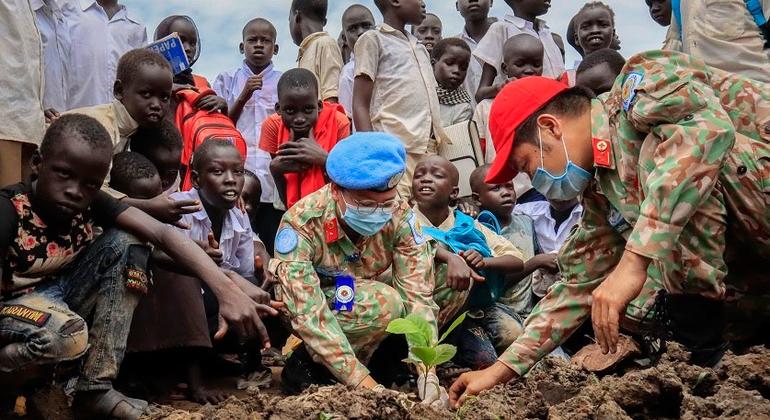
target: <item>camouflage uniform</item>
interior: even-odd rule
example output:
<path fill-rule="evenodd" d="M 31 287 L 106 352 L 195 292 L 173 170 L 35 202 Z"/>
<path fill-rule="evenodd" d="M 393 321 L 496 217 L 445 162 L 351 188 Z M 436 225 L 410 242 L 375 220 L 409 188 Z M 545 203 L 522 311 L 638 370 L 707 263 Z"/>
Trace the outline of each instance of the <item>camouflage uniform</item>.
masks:
<path fill-rule="evenodd" d="M 341 383 L 357 386 L 369 373 L 365 364 L 386 334 L 385 329 L 391 320 L 410 314 L 420 315 L 435 327 L 438 309 L 432 299 L 433 286 L 432 256 L 412 211 L 405 203 L 394 212 L 392 220 L 377 234 L 354 244 L 346 235 L 340 224 L 341 218 L 331 185 L 327 185 L 299 202 L 284 215 L 276 242 L 276 256 L 270 263 L 270 271 L 277 277 L 279 296 L 286 304 L 294 332 L 302 339 L 315 361 L 324 365 Z M 355 276 L 355 303 L 351 312 L 333 313 L 332 306 L 335 289 L 334 273 L 345 272 Z M 281 249 L 280 238 L 285 229 L 296 233 L 297 241 L 291 249 Z M 392 277 L 384 280 L 382 274 L 392 267 Z"/>
<path fill-rule="evenodd" d="M 737 254 L 747 260 L 767 261 L 770 256 L 770 211 L 767 206 L 770 189 L 770 86 L 705 66 L 702 61 L 679 53 L 654 51 L 631 57 L 609 94 L 593 102 L 592 111 L 594 144 L 607 139 L 614 157 L 609 168 L 597 167 L 595 180 L 583 196 L 584 215 L 577 229 L 562 249 L 559 261 L 565 281 L 554 285 L 526 322 L 524 334 L 499 359 L 519 374 L 524 374 L 541 358 L 569 337 L 590 314 L 592 292 L 616 266 L 625 250 L 651 258 L 647 281 L 642 292 L 627 308 L 625 326 L 642 319 L 658 290 L 663 288 L 672 293 L 700 294 L 709 298 L 720 299 L 745 292 L 765 293 L 769 283 L 767 275 L 747 276 L 753 283 L 726 276 L 729 261 L 732 268 L 744 265 L 728 259 Z M 742 241 L 743 249 L 736 253 L 738 241 Z"/>

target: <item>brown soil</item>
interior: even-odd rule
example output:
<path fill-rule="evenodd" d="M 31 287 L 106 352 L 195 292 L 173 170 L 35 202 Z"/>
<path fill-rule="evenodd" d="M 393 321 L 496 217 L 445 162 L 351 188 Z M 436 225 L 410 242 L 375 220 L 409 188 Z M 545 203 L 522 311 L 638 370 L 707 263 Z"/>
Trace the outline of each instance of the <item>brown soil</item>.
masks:
<path fill-rule="evenodd" d="M 440 411 L 417 404 L 414 396 L 392 391 L 379 393 L 363 390 L 354 390 L 341 386 L 312 388 L 300 396 L 284 397 L 273 389 L 265 391 L 254 390 L 240 391 L 218 406 L 205 406 L 176 402 L 171 406 L 154 406 L 145 419 L 199 419 L 203 420 L 238 419 L 302 420 L 307 419 L 379 419 L 388 420 L 411 419 L 566 419 L 571 420 L 594 419 L 600 420 L 631 419 L 770 419 L 770 349 L 755 348 L 740 356 L 727 354 L 718 369 L 707 369 L 686 364 L 687 354 L 673 343 L 660 362 L 652 368 L 630 371 L 624 374 L 599 377 L 581 370 L 559 359 L 546 358 L 527 378 L 497 387 L 471 399 L 458 412 Z M 38 406 L 41 399 L 54 401 L 58 398 L 35 398 Z"/>

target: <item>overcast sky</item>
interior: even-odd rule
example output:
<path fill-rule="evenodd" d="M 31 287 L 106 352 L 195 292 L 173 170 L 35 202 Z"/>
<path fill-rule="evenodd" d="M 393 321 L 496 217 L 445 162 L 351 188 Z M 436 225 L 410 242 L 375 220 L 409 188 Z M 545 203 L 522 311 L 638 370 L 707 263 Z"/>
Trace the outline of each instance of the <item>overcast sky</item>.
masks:
<path fill-rule="evenodd" d="M 288 32 L 288 17 L 291 0 L 122 0 L 125 5 L 146 24 L 149 36 L 153 35 L 156 25 L 165 17 L 172 14 L 185 14 L 192 17 L 201 32 L 202 48 L 201 57 L 194 67 L 194 71 L 207 77 L 212 81 L 218 73 L 239 66 L 243 59 L 238 50 L 243 25 L 253 17 L 263 17 L 271 21 L 277 28 L 280 53 L 273 60 L 279 70 L 285 70 L 295 66 L 297 50 Z M 660 47 L 665 37 L 665 29 L 654 23 L 650 17 L 644 0 L 605 0 L 616 12 L 616 28 L 622 43 L 621 53 L 627 57 L 635 53 Z M 544 18 L 553 32 L 565 35 L 569 20 L 585 2 L 581 0 L 552 0 L 551 10 Z M 455 9 L 455 0 L 426 0 L 428 11 L 439 15 L 444 25 L 444 36 L 454 36 L 462 30 L 463 20 Z M 330 5 L 326 30 L 336 38 L 340 34 L 342 13 L 350 4 L 359 3 L 369 6 L 379 24 L 382 17 L 374 6 L 373 0 L 352 1 L 346 0 L 329 0 Z M 496 0 L 491 15 L 501 17 L 510 10 L 502 0 Z M 571 67 L 577 55 L 567 44 L 567 68 Z"/>

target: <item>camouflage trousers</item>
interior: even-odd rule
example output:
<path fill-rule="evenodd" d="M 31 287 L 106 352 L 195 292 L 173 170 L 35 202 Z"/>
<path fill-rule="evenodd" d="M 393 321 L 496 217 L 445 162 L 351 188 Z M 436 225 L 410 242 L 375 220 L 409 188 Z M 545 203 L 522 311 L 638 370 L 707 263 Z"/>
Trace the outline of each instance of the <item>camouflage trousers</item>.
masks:
<path fill-rule="evenodd" d="M 356 354 L 357 358 L 364 364 L 368 363 L 373 353 L 388 334 L 385 331 L 390 321 L 406 316 L 404 302 L 399 293 L 391 286 L 383 282 L 371 280 L 357 280 L 355 286 L 355 303 L 351 312 L 336 312 L 335 317 L 342 330 Z M 331 288 L 324 288 L 324 293 L 329 303 L 329 307 L 333 310 L 335 290 L 332 286 Z"/>

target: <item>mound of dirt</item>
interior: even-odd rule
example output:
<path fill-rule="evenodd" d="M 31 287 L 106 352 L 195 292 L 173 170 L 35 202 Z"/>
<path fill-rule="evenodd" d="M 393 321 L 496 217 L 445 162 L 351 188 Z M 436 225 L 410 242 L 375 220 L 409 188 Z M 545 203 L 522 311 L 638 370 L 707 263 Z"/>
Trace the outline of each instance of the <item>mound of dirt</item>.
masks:
<path fill-rule="evenodd" d="M 739 356 L 727 353 L 720 367 L 715 370 L 694 366 L 686 363 L 688 355 L 677 344 L 670 344 L 668 352 L 657 365 L 651 368 L 629 372 L 622 376 L 606 376 L 600 379 L 582 371 L 559 359 L 546 358 L 527 378 L 494 388 L 469 401 L 456 414 L 463 419 L 523 419 L 527 418 L 550 419 L 655 419 L 659 418 L 682 419 L 723 418 L 770 418 L 770 349 L 754 348 L 747 354 Z"/>
<path fill-rule="evenodd" d="M 688 354 L 675 344 L 669 344 L 669 350 L 657 365 L 647 369 L 631 371 L 621 376 L 597 376 L 579 369 L 560 359 L 547 358 L 536 367 L 527 378 L 497 387 L 471 399 L 458 412 L 440 411 L 415 403 L 413 396 L 393 391 L 378 393 L 365 390 L 354 390 L 341 386 L 313 388 L 298 396 L 288 397 L 268 395 L 252 389 L 243 399 L 232 397 L 218 407 L 206 406 L 192 412 L 162 406 L 153 408 L 147 419 L 198 419 L 202 420 L 243 419 L 297 420 L 302 419 L 377 419 L 388 420 L 411 419 L 443 419 L 455 417 L 462 419 L 599 419 L 680 419 L 725 418 L 735 419 L 770 418 L 770 349 L 754 348 L 749 353 L 738 356 L 728 353 L 718 369 L 701 368 L 687 363 Z"/>
<path fill-rule="evenodd" d="M 366 390 L 356 390 L 339 385 L 319 388 L 313 387 L 301 395 L 284 398 L 262 394 L 257 390 L 250 390 L 250 395 L 244 399 L 232 397 L 216 407 L 208 405 L 195 412 L 174 409 L 166 406 L 153 407 L 151 413 L 144 419 L 164 419 L 177 420 L 188 419 L 207 420 L 242 419 L 301 420 L 310 419 L 331 420 L 354 419 L 384 419 L 391 420 L 452 418 L 452 413 L 445 410 L 436 410 L 416 403 L 406 394 L 388 390 L 379 393 Z"/>

